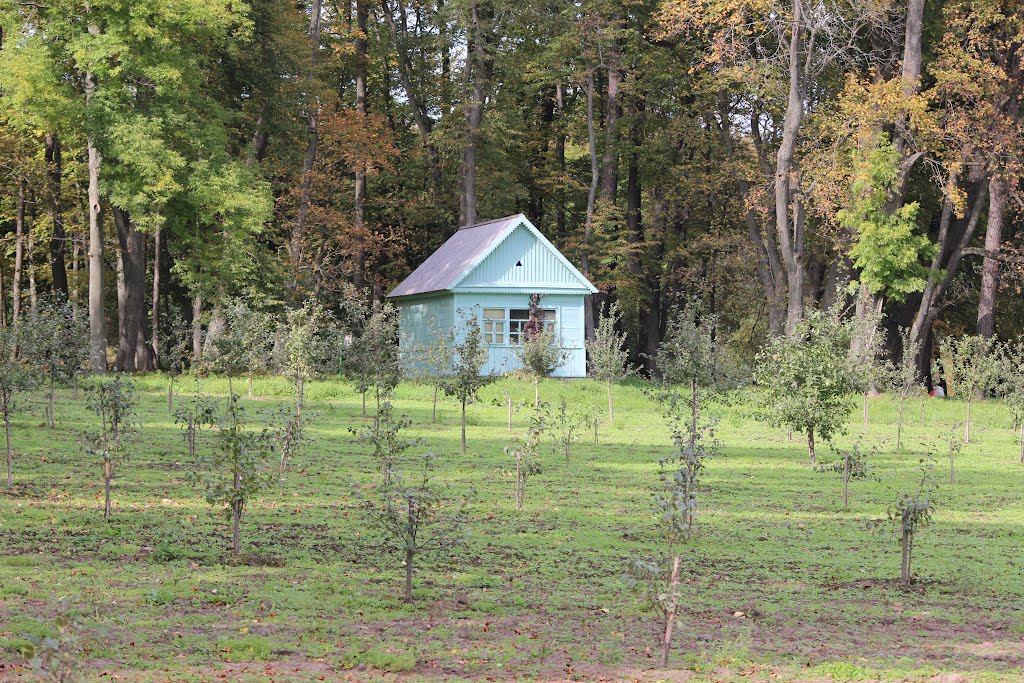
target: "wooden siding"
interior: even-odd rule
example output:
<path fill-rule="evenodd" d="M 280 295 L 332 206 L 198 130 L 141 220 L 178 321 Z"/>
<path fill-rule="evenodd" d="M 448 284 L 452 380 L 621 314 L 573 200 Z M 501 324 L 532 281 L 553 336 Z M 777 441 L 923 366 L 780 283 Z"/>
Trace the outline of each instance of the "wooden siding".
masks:
<path fill-rule="evenodd" d="M 580 291 L 584 288 L 579 279 L 552 250 L 538 240 L 525 225 L 519 223 L 490 254 L 474 267 L 456 287 L 456 291 L 477 290 L 499 288 L 514 288 L 518 290 L 543 291 L 571 290 Z"/>
<path fill-rule="evenodd" d="M 542 308 L 555 310 L 557 330 L 561 344 L 570 353 L 567 362 L 553 373 L 553 377 L 582 377 L 586 375 L 586 361 L 584 337 L 584 296 L 580 294 L 562 295 L 545 295 L 541 301 Z M 529 304 L 529 294 L 465 293 L 456 293 L 454 297 L 454 307 L 458 321 L 465 315 L 475 316 L 479 322 L 484 308 L 526 309 Z M 512 347 L 506 344 L 489 346 L 489 362 L 484 371 L 490 374 L 502 374 L 520 369 L 521 365 Z"/>
<path fill-rule="evenodd" d="M 453 294 L 446 292 L 435 295 L 421 298 L 400 299 L 395 302 L 399 309 L 400 339 L 400 349 L 404 363 L 415 366 L 413 349 L 435 343 L 438 336 L 451 330 L 455 323 L 454 317 Z"/>

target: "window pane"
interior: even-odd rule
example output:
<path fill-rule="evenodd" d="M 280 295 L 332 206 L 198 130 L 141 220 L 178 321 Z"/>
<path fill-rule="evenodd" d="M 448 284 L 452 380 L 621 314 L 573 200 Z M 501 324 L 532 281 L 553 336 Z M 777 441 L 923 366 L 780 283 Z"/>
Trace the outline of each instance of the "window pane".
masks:
<path fill-rule="evenodd" d="M 485 320 L 483 328 L 485 332 L 489 332 L 493 330 L 494 323 L 493 322 L 489 320 Z"/>
<path fill-rule="evenodd" d="M 493 323 L 494 327 L 495 332 L 503 332 L 504 330 L 504 322 L 497 322 L 497 321 Z"/>
<path fill-rule="evenodd" d="M 483 316 L 485 319 L 496 320 L 504 320 L 506 316 L 505 315 L 505 309 L 501 308 L 485 308 L 483 311 Z"/>
<path fill-rule="evenodd" d="M 525 321 L 529 319 L 529 309 L 512 309 L 510 312 L 510 319 L 515 320 L 521 320 Z"/>
<path fill-rule="evenodd" d="M 552 309 L 546 309 L 541 311 L 541 316 L 543 320 L 548 321 L 554 321 L 556 318 L 556 311 Z"/>
<path fill-rule="evenodd" d="M 489 344 L 493 343 L 493 335 L 490 333 L 485 333 L 483 336 L 484 342 Z"/>
<path fill-rule="evenodd" d="M 496 334 L 495 336 L 494 334 L 495 342 L 493 343 L 499 344 L 503 344 L 504 342 L 504 335 L 500 334 Z"/>

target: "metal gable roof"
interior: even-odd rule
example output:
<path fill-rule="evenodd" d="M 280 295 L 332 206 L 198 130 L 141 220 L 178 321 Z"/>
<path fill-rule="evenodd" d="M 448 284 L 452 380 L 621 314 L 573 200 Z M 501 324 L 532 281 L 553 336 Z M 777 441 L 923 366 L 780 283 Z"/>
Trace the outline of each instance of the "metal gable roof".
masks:
<path fill-rule="evenodd" d="M 485 222 L 460 229 L 432 254 L 390 293 L 388 297 L 398 297 L 452 290 L 474 268 L 496 249 L 501 242 L 520 224 L 524 225 L 572 271 L 590 291 L 597 291 L 522 214 Z"/>

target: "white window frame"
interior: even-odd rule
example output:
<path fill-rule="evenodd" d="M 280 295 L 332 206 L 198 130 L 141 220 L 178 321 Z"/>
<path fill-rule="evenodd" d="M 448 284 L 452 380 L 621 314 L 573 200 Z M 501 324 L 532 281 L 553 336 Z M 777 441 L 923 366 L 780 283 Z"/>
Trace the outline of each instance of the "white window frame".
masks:
<path fill-rule="evenodd" d="M 511 317 L 511 311 L 528 311 L 528 307 L 494 306 L 481 306 L 480 324 L 483 341 L 488 347 L 499 348 L 512 348 L 520 345 L 518 338 L 520 334 L 519 328 L 513 332 L 512 323 L 524 323 L 529 319 L 517 318 L 513 321 Z M 560 307 L 542 308 L 541 312 L 550 312 L 553 316 L 544 323 L 546 328 L 558 334 L 560 315 Z M 496 312 L 499 310 L 503 310 L 503 318 L 490 317 L 485 314 L 489 312 Z M 501 334 L 501 342 L 494 341 Z M 517 338 L 513 342 L 513 336 Z"/>

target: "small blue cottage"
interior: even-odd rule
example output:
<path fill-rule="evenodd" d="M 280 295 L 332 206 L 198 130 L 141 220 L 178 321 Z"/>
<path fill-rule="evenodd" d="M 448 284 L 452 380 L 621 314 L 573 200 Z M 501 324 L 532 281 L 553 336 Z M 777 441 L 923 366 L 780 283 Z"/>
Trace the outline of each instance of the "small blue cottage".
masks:
<path fill-rule="evenodd" d="M 489 351 L 489 362 L 483 371 L 490 374 L 509 372 L 521 367 L 514 350 L 529 319 L 530 295 L 541 295 L 540 304 L 546 323 L 552 326 L 568 356 L 566 363 L 552 373 L 557 377 L 581 377 L 586 375 L 584 320 L 585 297 L 598 291 L 540 232 L 523 214 L 461 228 L 388 295 L 400 310 L 401 344 L 404 350 L 431 343 L 438 331 L 457 327 L 465 316 L 476 316 Z"/>

